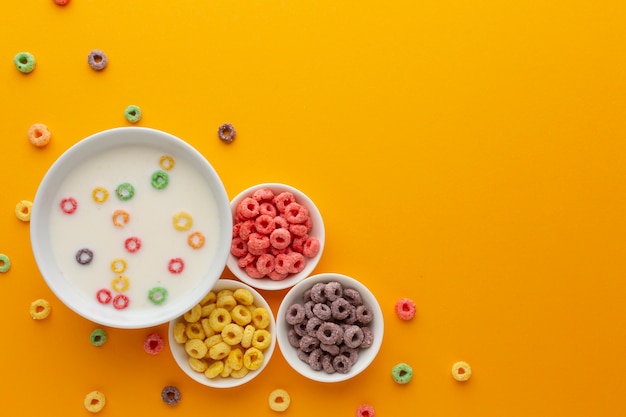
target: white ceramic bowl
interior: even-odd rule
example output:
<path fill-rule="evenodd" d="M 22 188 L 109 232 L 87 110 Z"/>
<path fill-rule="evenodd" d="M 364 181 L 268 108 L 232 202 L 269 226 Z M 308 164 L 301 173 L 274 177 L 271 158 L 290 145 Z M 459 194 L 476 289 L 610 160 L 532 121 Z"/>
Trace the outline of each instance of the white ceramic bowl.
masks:
<path fill-rule="evenodd" d="M 180 317 L 170 322 L 168 333 L 170 349 L 176 362 L 183 371 L 191 378 L 199 383 L 210 387 L 219 388 L 230 388 L 242 385 L 250 381 L 260 374 L 269 362 L 276 347 L 276 324 L 273 313 L 270 306 L 264 298 L 253 288 L 241 282 L 230 279 L 221 279 L 216 282 L 213 289 L 216 293 L 224 289 L 228 289 L 235 290 L 240 288 L 244 288 L 250 290 L 254 297 L 254 304 L 258 307 L 264 307 L 270 314 L 270 324 L 267 329 L 270 333 L 272 337 L 270 345 L 263 351 L 264 359 L 260 368 L 256 370 L 248 372 L 243 378 L 223 377 L 219 376 L 212 379 L 208 378 L 202 373 L 194 371 L 190 366 L 188 361 L 189 357 L 184 347 L 184 344 L 177 343 L 174 337 L 174 326 L 180 321 L 185 321 Z"/>
<path fill-rule="evenodd" d="M 49 168 L 36 193 L 30 224 L 32 250 L 39 269 L 47 284 L 59 299 L 72 310 L 91 321 L 115 328 L 145 328 L 166 323 L 184 313 L 212 288 L 224 269 L 232 235 L 232 218 L 227 193 L 216 171 L 200 153 L 181 139 L 157 130 L 138 127 L 124 127 L 99 132 L 80 141 L 69 149 Z M 104 304 L 97 301 L 95 294 L 100 289 L 107 289 L 114 298 L 117 292 L 112 289 L 112 279 L 121 274 L 126 276 L 130 285 L 124 292 L 130 299 L 127 309 L 114 309 L 111 302 Z M 173 215 L 184 210 L 193 216 L 193 227 L 187 231 L 177 231 L 173 224 Z M 125 181 L 134 184 L 135 192 L 133 198 L 125 202 L 116 197 L 117 186 Z M 167 288 L 168 298 L 157 306 L 148 299 L 148 290 L 156 286 Z M 158 170 L 166 170 L 170 181 L 164 189 L 158 190 L 151 185 L 152 174 Z M 188 234 L 198 230 L 206 236 L 205 245 L 195 251 L 187 243 Z M 93 260 L 87 265 L 80 265 L 75 258 L 77 251 L 85 246 L 94 252 Z M 112 213 L 120 208 L 130 213 L 129 221 L 121 227 L 113 226 Z M 177 257 L 187 261 L 180 275 L 168 272 L 168 260 Z M 141 248 L 132 254 L 125 249 L 125 240 L 134 236 L 141 238 Z M 73 197 L 77 204 L 76 211 L 70 215 L 62 211 L 60 200 Z M 115 258 L 123 258 L 127 264 L 126 271 L 118 273 L 113 271 L 111 264 Z M 160 158 L 166 154 L 174 158 L 174 166 L 162 168 Z M 96 186 L 107 189 L 108 195 L 105 201 L 97 202 L 96 198 L 104 200 L 103 194 L 91 195 Z"/>
<path fill-rule="evenodd" d="M 227 265 L 230 271 L 240 280 L 255 288 L 265 290 L 282 290 L 293 286 L 311 274 L 317 265 L 322 255 L 325 241 L 325 230 L 323 220 L 319 210 L 311 199 L 305 194 L 299 190 L 289 185 L 278 183 L 263 183 L 251 187 L 239 193 L 236 197 L 231 200 L 231 211 L 234 220 L 237 206 L 247 197 L 251 197 L 254 192 L 263 188 L 269 188 L 276 196 L 282 192 L 291 192 L 294 196 L 296 202 L 306 207 L 311 218 L 312 222 L 312 228 L 308 235 L 318 239 L 320 246 L 318 253 L 313 258 L 306 258 L 306 264 L 302 272 L 290 274 L 287 278 L 280 280 L 273 280 L 268 277 L 260 278 L 253 278 L 249 276 L 243 268 L 239 267 L 237 263 L 238 258 L 230 252 L 227 259 Z"/>
<path fill-rule="evenodd" d="M 381 309 L 376 299 L 369 289 L 355 279 L 341 274 L 333 273 L 322 273 L 310 277 L 297 284 L 288 291 L 280 305 L 277 316 L 277 339 L 282 354 L 290 366 L 299 373 L 309 379 L 316 381 L 330 383 L 343 381 L 354 377 L 362 372 L 370 365 L 377 355 L 382 343 L 384 332 L 384 321 Z M 306 290 L 310 289 L 317 283 L 327 283 L 330 282 L 339 282 L 344 289 L 353 288 L 359 292 L 364 304 L 370 308 L 374 319 L 367 325 L 373 331 L 373 342 L 371 346 L 360 350 L 358 359 L 348 373 L 328 373 L 323 370 L 316 371 L 298 357 L 296 348 L 289 343 L 288 332 L 291 327 L 285 319 L 289 307 L 295 303 L 304 304 L 303 295 Z"/>

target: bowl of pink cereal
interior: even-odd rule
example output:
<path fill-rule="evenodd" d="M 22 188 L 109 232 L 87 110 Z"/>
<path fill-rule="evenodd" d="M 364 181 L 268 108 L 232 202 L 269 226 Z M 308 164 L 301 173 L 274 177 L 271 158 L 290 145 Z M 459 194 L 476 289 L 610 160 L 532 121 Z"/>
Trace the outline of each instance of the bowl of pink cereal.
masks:
<path fill-rule="evenodd" d="M 322 255 L 325 239 L 325 230 L 321 213 L 312 200 L 301 191 L 289 185 L 278 183 L 262 183 L 244 190 L 231 200 L 231 210 L 233 218 L 233 230 L 230 251 L 227 261 L 228 268 L 238 279 L 258 289 L 267 290 L 280 290 L 291 287 L 311 274 L 317 265 Z"/>
<path fill-rule="evenodd" d="M 310 277 L 300 282 L 288 291 L 281 303 L 277 315 L 277 339 L 281 352 L 288 363 L 298 373 L 311 380 L 330 383 L 343 381 L 354 377 L 367 369 L 377 355 L 382 343 L 384 332 L 384 323 L 382 311 L 375 297 L 369 289 L 356 279 L 338 273 L 322 273 Z"/>
<path fill-rule="evenodd" d="M 183 372 L 198 383 L 215 388 L 230 388 L 245 384 L 260 374 L 269 362 L 276 345 L 276 323 L 270 305 L 255 289 L 240 281 L 229 279 L 220 279 L 204 297 L 186 313 L 170 322 L 168 332 L 170 349 L 176 362 Z"/>

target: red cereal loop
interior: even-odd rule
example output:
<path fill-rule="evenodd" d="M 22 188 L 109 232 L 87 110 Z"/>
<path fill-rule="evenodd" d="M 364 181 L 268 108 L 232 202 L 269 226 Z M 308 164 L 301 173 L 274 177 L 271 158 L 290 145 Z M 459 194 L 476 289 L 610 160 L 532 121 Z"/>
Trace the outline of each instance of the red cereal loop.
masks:
<path fill-rule="evenodd" d="M 304 223 L 309 216 L 308 209 L 300 204 L 294 202 L 286 206 L 283 215 L 289 223 L 298 223 L 296 224 Z"/>
<path fill-rule="evenodd" d="M 269 239 L 270 243 L 273 248 L 281 250 L 286 248 L 290 245 L 292 240 L 291 235 L 287 229 L 282 228 L 278 229 L 275 229 L 270 235 Z"/>
<path fill-rule="evenodd" d="M 63 198 L 60 203 L 60 207 L 63 212 L 67 214 L 72 214 L 76 211 L 77 207 L 77 202 L 74 198 L 70 197 L 68 198 Z"/>
<path fill-rule="evenodd" d="M 270 215 L 265 214 L 261 214 L 255 219 L 254 226 L 257 233 L 268 235 L 276 228 L 273 219 Z"/>
<path fill-rule="evenodd" d="M 232 240 L 231 244 L 231 248 L 230 251 L 233 256 L 240 257 L 246 256 L 248 254 L 248 250 L 246 242 L 242 239 L 238 237 L 236 237 Z"/>
<path fill-rule="evenodd" d="M 306 264 L 306 262 L 304 257 L 301 253 L 295 252 L 293 252 L 288 255 L 292 258 L 293 263 L 291 268 L 289 272 L 292 273 L 297 273 L 301 272 L 304 268 Z"/>
<path fill-rule="evenodd" d="M 356 417 L 375 417 L 375 412 L 373 407 L 369 405 L 365 404 L 359 406 L 356 412 Z"/>
<path fill-rule="evenodd" d="M 295 202 L 295 198 L 293 194 L 289 192 L 282 192 L 275 197 L 273 202 L 280 213 L 284 213 L 287 206 L 292 203 Z"/>
<path fill-rule="evenodd" d="M 252 278 L 259 279 L 264 277 L 266 275 L 261 274 L 258 270 L 255 265 L 252 263 L 245 267 L 245 270 L 248 276 Z"/>
<path fill-rule="evenodd" d="M 67 5 L 70 1 L 71 0 L 53 0 L 56 5 L 63 6 Z"/>
<path fill-rule="evenodd" d="M 272 202 L 275 196 L 272 190 L 266 187 L 263 187 L 253 192 L 252 197 L 254 199 L 260 203 L 263 202 Z"/>
<path fill-rule="evenodd" d="M 97 299 L 99 303 L 103 304 L 107 304 L 111 301 L 112 297 L 112 296 L 111 292 L 107 289 L 101 289 L 97 291 L 96 296 Z"/>
<path fill-rule="evenodd" d="M 260 274 L 267 275 L 274 271 L 275 259 L 274 255 L 268 254 L 262 254 L 257 258 L 256 265 L 257 270 Z"/>
<path fill-rule="evenodd" d="M 259 202 L 251 197 L 246 197 L 241 201 L 237 207 L 237 212 L 241 214 L 244 217 L 250 219 L 256 217 L 259 213 Z"/>
<path fill-rule="evenodd" d="M 124 294 L 118 294 L 113 298 L 112 303 L 114 308 L 119 310 L 124 309 L 128 306 L 129 302 L 129 297 Z"/>
<path fill-rule="evenodd" d="M 302 254 L 306 257 L 311 258 L 315 256 L 316 256 L 320 249 L 320 243 L 318 239 L 314 237 L 309 237 L 305 242 L 303 248 Z"/>
<path fill-rule="evenodd" d="M 293 265 L 294 259 L 290 255 L 286 254 L 280 254 L 275 256 L 275 261 L 274 268 L 277 273 L 282 274 L 287 274 L 293 269 Z"/>
<path fill-rule="evenodd" d="M 277 209 L 276 208 L 272 203 L 268 202 L 261 202 L 259 206 L 259 213 L 262 215 L 268 215 L 272 217 L 276 217 L 278 213 Z"/>
<path fill-rule="evenodd" d="M 243 222 L 242 222 L 240 227 L 239 236 L 242 240 L 247 241 L 248 241 L 250 234 L 254 232 L 255 230 L 255 224 L 254 220 L 247 220 Z"/>
<path fill-rule="evenodd" d="M 159 334 L 155 333 L 150 333 L 144 341 L 144 349 L 147 353 L 152 355 L 156 355 L 161 352 L 164 346 L 164 339 Z"/>
<path fill-rule="evenodd" d="M 395 307 L 395 311 L 398 317 L 403 320 L 411 320 L 415 316 L 416 312 L 416 307 L 414 301 L 410 299 L 406 298 L 401 298 L 396 302 Z"/>
<path fill-rule="evenodd" d="M 181 258 L 177 257 L 178 258 L 173 258 L 169 261 L 168 265 L 168 269 L 170 273 L 176 274 L 180 274 L 183 270 L 185 265 L 183 260 Z"/>
<path fill-rule="evenodd" d="M 125 247 L 128 252 L 133 253 L 138 251 L 141 247 L 141 241 L 139 238 L 135 237 L 130 237 L 125 240 Z"/>
<path fill-rule="evenodd" d="M 248 251 L 254 255 L 260 255 L 267 252 L 267 250 L 270 246 L 270 242 L 269 237 L 255 232 L 250 234 L 247 244 L 248 246 Z"/>

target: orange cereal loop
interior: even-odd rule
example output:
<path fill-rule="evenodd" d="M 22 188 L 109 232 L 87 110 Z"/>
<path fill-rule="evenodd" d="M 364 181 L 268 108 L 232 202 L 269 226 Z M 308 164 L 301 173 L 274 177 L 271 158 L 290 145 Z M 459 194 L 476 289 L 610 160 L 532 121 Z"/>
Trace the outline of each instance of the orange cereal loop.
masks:
<path fill-rule="evenodd" d="M 188 237 L 187 241 L 189 246 L 193 248 L 193 249 L 197 249 L 201 248 L 204 244 L 205 243 L 205 239 L 204 235 L 200 232 L 192 232 Z"/>
<path fill-rule="evenodd" d="M 100 412 L 104 407 L 106 402 L 104 394 L 98 391 L 92 391 L 86 395 L 84 401 L 84 405 L 87 411 L 94 413 Z"/>
<path fill-rule="evenodd" d="M 47 126 L 40 123 L 35 124 L 31 125 L 28 131 L 28 138 L 31 144 L 37 147 L 43 147 L 47 145 L 50 141 L 51 137 L 51 133 Z"/>
<path fill-rule="evenodd" d="M 177 212 L 173 217 L 173 224 L 176 230 L 182 231 L 186 231 L 191 228 L 193 223 L 191 215 L 185 212 Z"/>
<path fill-rule="evenodd" d="M 123 210 L 117 210 L 113 213 L 112 217 L 113 223 L 116 227 L 123 227 L 128 223 L 129 219 L 129 213 Z"/>
<path fill-rule="evenodd" d="M 19 220 L 26 222 L 30 220 L 31 215 L 31 211 L 33 203 L 31 201 L 25 200 L 21 200 L 23 201 L 18 202 L 15 209 L 15 213 Z"/>
<path fill-rule="evenodd" d="M 164 155 L 162 156 L 161 156 L 159 161 L 159 165 L 163 170 L 168 171 L 174 168 L 175 163 L 174 158 L 168 155 Z"/>
<path fill-rule="evenodd" d="M 108 191 L 105 188 L 101 187 L 95 187 L 92 192 L 92 196 L 93 200 L 97 203 L 102 203 L 106 201 L 109 195 Z"/>

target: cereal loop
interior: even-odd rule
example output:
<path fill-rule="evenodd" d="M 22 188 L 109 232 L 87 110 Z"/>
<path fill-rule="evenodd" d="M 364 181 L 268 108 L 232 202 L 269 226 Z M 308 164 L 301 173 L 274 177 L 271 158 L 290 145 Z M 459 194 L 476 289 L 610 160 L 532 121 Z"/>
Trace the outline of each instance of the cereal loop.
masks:
<path fill-rule="evenodd" d="M 18 202 L 15 209 L 15 213 L 18 219 L 22 221 L 27 222 L 30 220 L 31 216 L 31 212 L 33 203 L 31 201 L 25 200 L 21 200 L 23 201 Z"/>
<path fill-rule="evenodd" d="M 156 305 L 160 305 L 164 303 L 166 301 L 168 293 L 167 289 L 166 289 L 162 287 L 154 287 L 149 290 L 148 294 L 148 298 L 152 303 Z"/>
<path fill-rule="evenodd" d="M 168 174 L 164 171 L 158 170 L 153 173 L 151 179 L 151 183 L 154 188 L 159 190 L 163 189 L 167 186 L 169 182 L 169 178 Z"/>
<path fill-rule="evenodd" d="M 104 394 L 98 391 L 92 391 L 85 396 L 84 402 L 84 406 L 89 412 L 93 413 L 97 413 L 101 411 L 105 406 L 106 402 Z"/>
<path fill-rule="evenodd" d="M 124 292 L 128 290 L 130 284 L 129 279 L 125 276 L 121 275 L 114 277 L 111 282 L 111 286 L 114 291 L 119 292 Z"/>
<path fill-rule="evenodd" d="M 96 71 L 100 71 L 104 69 L 108 64 L 108 60 L 106 56 L 103 51 L 99 50 L 92 50 L 88 55 L 88 64 L 92 69 Z M 65 1 L 63 0 L 55 0 L 58 1 Z M 69 1 L 70 0 L 64 0 Z"/>
<path fill-rule="evenodd" d="M 0 254 L 0 273 L 5 273 L 9 271 L 11 267 L 11 263 L 10 259 L 7 255 L 3 254 Z"/>
<path fill-rule="evenodd" d="M 395 382 L 399 384 L 407 384 L 412 378 L 413 374 L 413 370 L 408 364 L 404 363 L 397 363 L 392 369 L 392 377 Z"/>
<path fill-rule="evenodd" d="M 105 330 L 99 328 L 94 330 L 93 330 L 91 334 L 90 335 L 90 343 L 94 346 L 98 347 L 103 345 L 107 340 L 107 335 L 105 331 Z"/>
<path fill-rule="evenodd" d="M 134 195 L 135 191 L 134 186 L 133 186 L 129 183 L 126 182 L 119 185 L 116 189 L 116 194 L 119 200 L 123 201 L 127 201 L 131 199 Z"/>
<path fill-rule="evenodd" d="M 14 59 L 14 63 L 17 69 L 22 73 L 26 74 L 31 72 L 35 69 L 36 63 L 36 59 L 31 53 L 27 52 L 20 52 L 15 55 Z"/>
<path fill-rule="evenodd" d="M 289 408 L 291 400 L 289 393 L 283 389 L 274 389 L 270 394 L 268 399 L 269 403 L 269 406 L 271 410 L 279 412 L 283 412 Z"/>
<path fill-rule="evenodd" d="M 236 135 L 236 131 L 232 124 L 228 123 L 225 123 L 218 127 L 218 136 L 222 141 L 226 143 L 230 143 L 235 139 Z"/>
<path fill-rule="evenodd" d="M 112 296 L 111 292 L 107 289 L 101 289 L 97 291 L 96 296 L 97 301 L 102 304 L 107 304 L 112 300 Z"/>
<path fill-rule="evenodd" d="M 205 238 L 204 235 L 200 232 L 196 231 L 196 232 L 191 233 L 188 237 L 187 241 L 188 245 L 194 249 L 197 249 L 202 248 L 205 242 Z"/>
<path fill-rule="evenodd" d="M 44 299 L 39 299 L 32 302 L 30 306 L 30 310 L 29 311 L 32 318 L 36 320 L 42 320 L 46 318 L 50 315 L 51 311 L 51 307 L 48 301 Z"/>
<path fill-rule="evenodd" d="M 127 264 L 125 260 L 121 258 L 117 258 L 113 260 L 111 264 L 111 268 L 113 272 L 118 274 L 122 273 L 126 270 Z"/>
<path fill-rule="evenodd" d="M 185 264 L 183 260 L 180 258 L 174 258 L 169 261 L 168 265 L 168 269 L 170 273 L 175 274 L 180 274 L 184 269 Z"/>
<path fill-rule="evenodd" d="M 93 189 L 92 194 L 92 199 L 97 203 L 101 203 L 105 202 L 108 198 L 109 194 L 107 190 L 105 188 L 101 187 L 97 187 Z"/>
<path fill-rule="evenodd" d="M 78 205 L 76 200 L 74 198 L 70 197 L 71 198 L 63 198 L 60 203 L 60 207 L 63 212 L 67 214 L 73 214 L 76 210 Z"/>
<path fill-rule="evenodd" d="M 145 338 L 143 347 L 146 353 L 153 355 L 160 353 L 164 346 L 164 340 L 160 334 L 156 333 L 151 333 Z"/>
<path fill-rule="evenodd" d="M 119 310 L 124 309 L 129 305 L 129 297 L 124 294 L 118 294 L 113 298 L 112 303 L 114 308 Z"/>
<path fill-rule="evenodd" d="M 406 321 L 410 320 L 415 316 L 416 312 L 416 306 L 413 300 L 406 298 L 402 298 L 397 301 L 395 305 L 395 311 L 397 316 L 402 320 Z"/>
<path fill-rule="evenodd" d="M 161 393 L 161 397 L 164 402 L 168 405 L 173 406 L 177 404 L 181 399 L 181 394 L 177 387 L 173 386 L 165 386 Z"/>
<path fill-rule="evenodd" d="M 358 407 L 356 413 L 356 417 L 375 417 L 375 413 L 374 409 L 371 405 L 363 404 Z"/>
<path fill-rule="evenodd" d="M 124 227 L 128 222 L 130 217 L 129 213 L 123 210 L 117 210 L 113 213 L 112 217 L 113 223 L 115 227 Z"/>
<path fill-rule="evenodd" d="M 135 237 L 131 237 L 126 239 L 124 245 L 127 251 L 131 253 L 137 252 L 141 247 L 141 241 L 139 238 Z"/>
<path fill-rule="evenodd" d="M 130 105 L 124 110 L 124 115 L 128 122 L 132 123 L 136 123 L 141 119 L 142 115 L 141 109 L 138 106 L 134 105 Z"/>
<path fill-rule="evenodd" d="M 93 260 L 94 256 L 93 251 L 87 248 L 83 248 L 79 250 L 78 250 L 75 256 L 76 261 L 81 265 L 86 265 L 90 264 Z"/>
<path fill-rule="evenodd" d="M 56 5 L 63 6 L 67 5 L 70 1 L 71 0 L 53 0 Z"/>
<path fill-rule="evenodd" d="M 159 161 L 159 165 L 163 170 L 168 171 L 174 168 L 175 164 L 174 158 L 168 155 L 164 155 L 160 157 Z"/>
<path fill-rule="evenodd" d="M 173 224 L 176 230 L 181 231 L 186 231 L 190 229 L 193 225 L 193 221 L 191 215 L 185 212 L 177 212 L 173 217 Z"/>
<path fill-rule="evenodd" d="M 459 361 L 452 365 L 452 375 L 455 380 L 462 382 L 466 381 L 472 376 L 472 372 L 471 368 L 468 363 L 463 361 Z"/>

